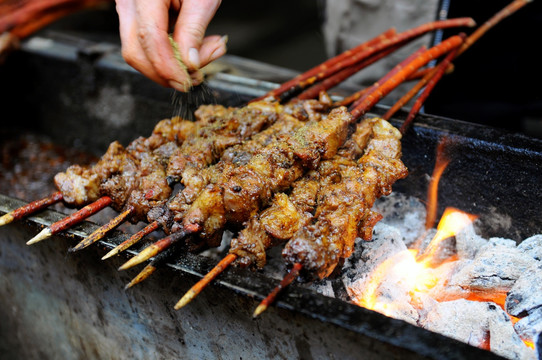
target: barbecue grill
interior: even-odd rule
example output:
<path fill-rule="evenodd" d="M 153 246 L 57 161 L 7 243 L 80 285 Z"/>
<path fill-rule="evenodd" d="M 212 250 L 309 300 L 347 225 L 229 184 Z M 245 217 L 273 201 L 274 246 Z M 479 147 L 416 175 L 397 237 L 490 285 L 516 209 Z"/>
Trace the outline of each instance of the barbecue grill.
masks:
<path fill-rule="evenodd" d="M 76 254 L 67 254 L 68 248 L 88 235 L 99 226 L 88 221 L 33 248 L 28 248 L 24 243 L 42 228 L 65 216 L 53 210 L 47 210 L 24 220 L 0 228 L 0 289 L 1 333 L 0 348 L 7 358 L 301 358 L 395 358 L 432 359 L 499 358 L 494 354 L 343 301 L 323 296 L 300 285 L 292 285 L 263 316 L 253 321 L 251 314 L 258 302 L 275 287 L 277 280 L 262 273 L 233 268 L 224 273 L 192 303 L 180 311 L 173 311 L 174 302 L 217 263 L 213 258 L 187 253 L 145 282 L 126 292 L 122 289 L 134 274 L 116 271 L 127 258 L 123 256 L 104 262 L 98 259 L 122 240 L 122 231 L 116 231 L 94 246 Z M 6 134 L 16 134 L 30 131 L 45 134 L 61 145 L 74 146 L 99 156 L 115 138 L 125 144 L 140 135 L 149 134 L 156 121 L 174 115 L 170 91 L 151 83 L 126 65 L 116 46 L 70 38 L 61 33 L 51 33 L 32 38 L 0 68 L 3 84 L 1 97 L 6 114 L 15 114 L 2 123 Z M 410 172 L 408 177 L 395 183 L 394 191 L 425 199 L 428 178 L 433 169 L 436 147 L 442 136 L 451 139 L 448 152 L 451 162 L 440 185 L 439 214 L 449 205 L 480 216 L 480 231 L 483 236 L 506 236 L 517 241 L 542 231 L 539 208 L 542 201 L 542 141 L 458 120 L 421 114 L 403 141 L 403 160 Z M 293 75 L 292 71 L 227 55 L 210 68 L 208 84 L 216 101 L 228 105 L 239 105 L 262 94 Z M 5 213 L 25 203 L 11 196 L 0 194 L 0 210 Z M 187 112 L 198 105 L 191 97 L 182 99 Z M 352 90 L 346 85 L 334 92 L 337 96 Z M 391 122 L 399 126 L 405 114 L 400 113 Z M 387 110 L 377 106 L 373 111 L 376 116 Z"/>

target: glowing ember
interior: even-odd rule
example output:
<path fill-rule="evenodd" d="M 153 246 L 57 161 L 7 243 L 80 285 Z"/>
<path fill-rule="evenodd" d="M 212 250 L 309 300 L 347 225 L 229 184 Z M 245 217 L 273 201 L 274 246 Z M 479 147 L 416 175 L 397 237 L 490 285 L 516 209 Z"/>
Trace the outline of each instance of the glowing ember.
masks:
<path fill-rule="evenodd" d="M 478 217 L 453 208 L 447 208 L 444 213 L 431 240 L 424 250 L 406 248 L 405 244 L 397 245 L 396 239 L 401 235 L 393 235 L 393 228 L 385 225 L 377 230 L 377 239 L 380 243 L 372 247 L 364 242 L 363 259 L 360 263 L 367 271 L 360 273 L 359 279 L 351 278 L 347 285 L 350 296 L 357 305 L 379 312 L 387 316 L 403 320 L 509 358 L 519 358 L 531 359 L 536 347 L 532 339 L 532 335 L 516 332 L 514 325 L 522 319 L 509 315 L 506 311 L 510 306 L 506 305 L 508 290 L 503 290 L 504 283 L 510 278 L 516 278 L 521 275 L 510 271 L 500 274 L 499 270 L 507 268 L 508 260 L 521 267 L 521 262 L 516 257 L 518 250 L 512 240 L 497 238 L 487 240 L 475 237 L 472 224 Z M 471 252 L 458 253 L 456 246 L 463 246 L 467 243 L 477 247 L 478 256 Z M 497 260 L 498 265 L 495 269 L 482 259 L 494 259 L 499 254 L 506 254 L 503 260 Z M 527 269 L 535 259 L 527 258 L 524 263 Z M 487 277 L 489 282 L 495 281 L 495 288 L 479 286 L 494 285 L 485 282 Z M 525 240 L 534 244 L 538 240 L 534 238 Z M 472 264 L 483 264 L 477 269 Z M 453 237 L 455 241 L 444 241 Z M 474 234 L 466 236 L 465 231 Z"/>
<path fill-rule="evenodd" d="M 431 261 L 439 245 L 443 240 L 455 235 L 459 231 L 474 221 L 478 217 L 453 208 L 447 208 L 445 211 L 437 228 L 437 232 L 433 239 L 422 256 L 418 256 L 419 250 L 413 249 L 400 252 L 386 260 L 371 274 L 371 279 L 362 297 L 357 300 L 357 304 L 366 308 L 374 310 L 388 316 L 392 315 L 397 306 L 395 302 L 388 302 L 387 299 L 379 299 L 379 286 L 387 279 L 394 279 L 395 282 L 401 284 L 402 288 L 408 289 L 409 296 L 414 300 L 418 295 L 418 293 L 426 293 L 438 283 L 440 277 L 446 274 L 440 274 L 446 268 L 442 267 L 434 268 L 431 267 Z"/>

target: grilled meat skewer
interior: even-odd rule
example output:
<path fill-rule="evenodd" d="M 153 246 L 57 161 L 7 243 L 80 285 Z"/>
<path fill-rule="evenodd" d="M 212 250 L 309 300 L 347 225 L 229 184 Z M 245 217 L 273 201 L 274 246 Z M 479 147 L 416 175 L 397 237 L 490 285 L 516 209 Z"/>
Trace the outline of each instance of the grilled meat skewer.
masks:
<path fill-rule="evenodd" d="M 237 166 L 229 165 L 225 166 L 222 174 L 205 188 L 191 205 L 182 219 L 182 231 L 186 234 L 197 234 L 207 241 L 211 241 L 210 246 L 216 246 L 216 240 L 220 239 L 226 224 L 240 225 L 270 201 L 273 193 L 285 190 L 308 169 L 318 165 L 319 160 L 331 158 L 346 139 L 347 131 L 353 119 L 343 106 L 332 110 L 328 116 L 320 121 L 310 121 L 291 135 L 287 135 L 279 141 L 271 143 L 258 151 L 245 165 Z M 139 264 L 165 248 L 159 249 L 152 245 L 126 263 L 122 268 L 126 268 Z"/>
<path fill-rule="evenodd" d="M 208 284 L 234 261 L 242 267 L 252 266 L 262 269 L 266 262 L 266 250 L 287 240 L 299 229 L 307 223 L 313 216 L 319 190 L 322 185 L 332 180 L 338 172 L 336 168 L 346 161 L 355 159 L 361 156 L 369 135 L 368 128 L 363 123 L 358 125 L 357 129 L 333 159 L 324 161 L 320 164 L 319 169 L 310 171 L 292 184 L 292 189 L 289 194 L 283 193 L 275 194 L 271 205 L 260 213 L 250 218 L 245 226 L 238 236 L 232 239 L 230 246 L 229 254 L 222 260 L 201 280 L 192 287 L 175 305 L 175 309 L 179 309 L 187 304 L 197 296 Z"/>
<path fill-rule="evenodd" d="M 309 272 L 320 279 L 329 276 L 341 259 L 348 258 L 353 251 L 355 238 L 361 233 L 363 238 L 370 240 L 371 233 L 364 228 L 372 229 L 374 225 L 374 220 L 379 218 L 371 210 L 375 200 L 382 195 L 388 195 L 391 191 L 391 185 L 397 180 L 406 176 L 408 171 L 400 159 L 401 155 L 400 132 L 382 119 L 371 119 L 373 136 L 369 142 L 365 153 L 357 163 L 341 168 L 340 181 L 324 185 L 319 193 L 319 199 L 313 223 L 300 229 L 288 242 L 283 251 L 283 256 L 290 265 L 301 263 L 305 272 Z"/>

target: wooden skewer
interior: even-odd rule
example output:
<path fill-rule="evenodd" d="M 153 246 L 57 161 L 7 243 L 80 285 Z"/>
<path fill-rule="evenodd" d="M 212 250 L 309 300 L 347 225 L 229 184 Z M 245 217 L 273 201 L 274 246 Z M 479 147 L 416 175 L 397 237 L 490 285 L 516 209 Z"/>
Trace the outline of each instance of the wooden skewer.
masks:
<path fill-rule="evenodd" d="M 145 236 L 158 229 L 159 227 L 159 223 L 155 221 L 146 226 L 128 239 L 120 244 L 102 257 L 102 260 L 109 258 L 127 249 L 141 240 Z"/>
<path fill-rule="evenodd" d="M 125 270 L 141 263 L 160 253 L 194 232 L 186 229 L 172 234 L 162 239 L 155 242 L 144 249 L 138 254 L 129 260 L 120 267 L 119 266 L 119 270 Z"/>
<path fill-rule="evenodd" d="M 60 201 L 64 198 L 61 192 L 57 192 L 43 199 L 37 200 L 29 203 L 19 208 L 7 213 L 0 218 L 0 226 L 2 226 L 32 214 Z"/>
<path fill-rule="evenodd" d="M 331 66 L 323 67 L 321 71 L 308 77 L 304 80 L 300 80 L 294 77 L 292 85 L 290 81 L 285 83 L 277 89 L 270 92 L 267 96 L 273 96 L 278 99 L 281 94 L 292 91 L 295 89 L 302 89 L 318 81 L 329 77 L 339 71 L 358 63 L 379 52 L 401 44 L 402 45 L 428 32 L 438 29 L 462 26 L 475 26 L 474 20 L 470 18 L 457 18 L 453 19 L 436 21 L 424 24 L 396 35 L 390 39 L 387 39 L 373 46 L 352 55 L 335 63 Z"/>
<path fill-rule="evenodd" d="M 505 18 L 511 15 L 518 10 L 531 1 L 532 0 L 514 0 L 514 1 L 501 10 L 493 16 L 471 34 L 465 40 L 448 66 L 446 72 L 453 70 L 453 65 L 451 62 L 463 53 L 469 48 L 489 30 Z M 434 68 L 425 69 L 418 74 L 412 74 L 411 78 L 423 74 L 422 79 L 409 91 L 390 108 L 383 117 L 383 119 L 388 120 L 401 108 L 406 104 L 434 77 L 437 72 L 437 67 L 432 67 Z"/>
<path fill-rule="evenodd" d="M 130 206 L 128 208 L 110 221 L 96 230 L 86 238 L 79 243 L 68 251 L 73 252 L 83 249 L 101 239 L 110 231 L 116 228 L 134 211 L 134 207 Z"/>
<path fill-rule="evenodd" d="M 79 223 L 107 206 L 111 204 L 112 200 L 109 196 L 104 196 L 96 201 L 84 207 L 78 211 L 57 222 L 56 222 L 42 230 L 39 234 L 27 242 L 27 246 L 33 244 L 43 240 L 49 237 L 54 234 L 67 229 L 76 224 Z"/>
<path fill-rule="evenodd" d="M 341 83 L 349 77 L 388 55 L 398 49 L 395 47 L 391 48 L 376 54 L 371 57 L 353 66 L 342 70 L 329 78 L 324 80 L 320 83 L 313 86 L 304 91 L 293 99 L 301 100 L 312 99 L 318 96 L 321 91 L 326 91 Z"/>
<path fill-rule="evenodd" d="M 365 114 L 368 110 L 382 99 L 386 95 L 394 89 L 398 84 L 402 82 L 410 75 L 433 59 L 435 59 L 448 52 L 463 42 L 463 40 L 460 36 L 454 35 L 439 44 L 425 51 L 402 69 L 392 76 L 385 82 L 365 97 L 362 101 L 358 101 L 351 106 L 351 113 L 354 118 L 358 118 Z"/>
<path fill-rule="evenodd" d="M 490 29 L 497 24 L 502 20 L 507 17 L 511 15 L 524 6 L 533 1 L 531 0 L 515 0 L 494 15 L 488 20 L 474 31 L 465 41 L 458 53 L 457 56 L 461 55 L 465 51 L 483 35 Z"/>
<path fill-rule="evenodd" d="M 350 57 L 354 54 L 376 44 L 386 38 L 395 35 L 395 28 L 391 28 L 374 38 L 351 49 L 347 50 L 340 54 L 332 58 L 327 60 L 321 64 L 314 67 L 290 80 L 284 83 L 278 88 L 262 96 L 250 101 L 252 102 L 261 100 L 267 97 L 278 97 L 283 93 L 289 89 L 296 86 L 297 84 L 310 78 L 329 67 L 346 58 Z"/>
<path fill-rule="evenodd" d="M 438 82 L 443 76 L 448 66 L 455 57 L 461 47 L 456 47 L 455 49 L 451 50 L 449 54 L 443 59 L 439 65 L 435 67 L 434 75 L 430 79 L 422 92 L 412 107 L 406 119 L 403 123 L 399 130 L 403 136 L 423 105 L 425 101 L 434 88 Z M 460 35 L 465 38 L 464 34 Z"/>
<path fill-rule="evenodd" d="M 231 263 L 237 259 L 237 255 L 231 253 L 227 255 L 210 271 L 188 291 L 177 303 L 174 308 L 177 310 L 185 306 L 191 301 L 213 280 L 228 267 Z"/>
<path fill-rule="evenodd" d="M 299 273 L 302 268 L 302 263 L 295 263 L 290 271 L 281 281 L 278 286 L 274 288 L 272 292 L 264 299 L 262 301 L 255 310 L 253 314 L 254 318 L 258 316 L 263 312 L 273 303 L 274 303 L 277 297 L 283 289 L 293 282 L 297 277 Z"/>
<path fill-rule="evenodd" d="M 161 266 L 175 257 L 179 253 L 180 247 L 173 247 L 164 252 L 159 254 L 135 277 L 125 286 L 125 290 L 126 290 L 148 278 L 151 275 Z"/>
<path fill-rule="evenodd" d="M 422 69 L 421 69 L 417 71 L 411 75 L 405 80 L 409 81 L 422 79 L 425 76 L 432 71 L 433 71 L 434 67 L 430 67 Z M 446 68 L 445 74 L 449 74 L 453 72 L 455 68 L 454 64 L 450 64 L 447 69 Z"/>
<path fill-rule="evenodd" d="M 424 45 L 422 47 L 410 55 L 394 67 L 379 80 L 369 87 L 361 90 L 353 94 L 340 102 L 340 105 L 348 105 L 354 103 L 354 105 L 364 100 L 367 96 L 381 85 L 391 77 L 403 68 L 418 56 L 422 53 L 428 49 Z"/>
<path fill-rule="evenodd" d="M 145 267 L 142 271 L 127 284 L 124 289 L 126 290 L 148 278 L 153 273 L 157 270 L 157 268 L 152 262 L 146 266 Z"/>

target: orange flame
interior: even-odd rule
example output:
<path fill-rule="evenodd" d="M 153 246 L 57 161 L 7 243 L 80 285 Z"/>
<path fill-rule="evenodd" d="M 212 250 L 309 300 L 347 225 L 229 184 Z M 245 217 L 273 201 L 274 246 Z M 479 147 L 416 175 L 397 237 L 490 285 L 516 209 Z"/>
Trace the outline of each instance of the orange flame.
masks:
<path fill-rule="evenodd" d="M 439 244 L 444 240 L 453 236 L 470 224 L 479 217 L 451 207 L 445 208 L 445 210 L 437 227 L 437 232 L 425 251 L 423 255 L 428 255 L 432 257 L 437 249 Z"/>
<path fill-rule="evenodd" d="M 412 298 L 416 298 L 416 294 L 422 293 L 426 293 L 436 285 L 443 274 L 439 274 L 439 269 L 431 269 L 431 259 L 442 240 L 452 236 L 476 219 L 476 216 L 461 211 L 453 208 L 447 208 L 445 211 L 437 229 L 437 233 L 427 248 L 429 252 L 426 251 L 422 260 L 418 255 L 418 250 L 412 249 L 400 252 L 384 261 L 375 270 L 371 275 L 370 280 L 362 297 L 357 300 L 357 304 L 366 308 L 377 311 L 389 317 L 398 306 L 392 302 L 381 301 L 379 298 L 379 288 L 386 279 L 391 278 L 396 282 L 400 282 L 407 290 Z"/>
<path fill-rule="evenodd" d="M 438 197 L 438 185 L 440 181 L 442 174 L 448 165 L 450 161 L 444 155 L 444 148 L 446 143 L 446 139 L 442 139 L 437 147 L 437 151 L 434 170 L 430 180 L 427 196 L 427 202 L 426 221 L 425 226 L 427 230 L 433 227 L 436 220 Z"/>

